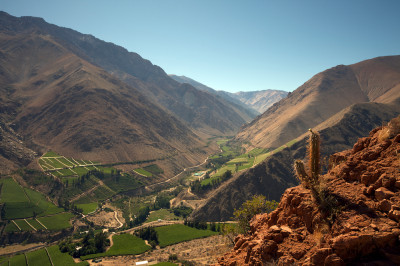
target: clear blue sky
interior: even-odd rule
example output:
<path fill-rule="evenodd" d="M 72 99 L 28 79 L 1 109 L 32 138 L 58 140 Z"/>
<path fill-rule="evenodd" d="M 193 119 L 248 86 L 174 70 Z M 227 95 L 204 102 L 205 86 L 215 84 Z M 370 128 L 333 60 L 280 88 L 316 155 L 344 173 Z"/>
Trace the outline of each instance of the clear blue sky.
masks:
<path fill-rule="evenodd" d="M 330 1 L 316 0 L 271 1 L 267 0 L 128 0 L 109 1 L 95 0 L 44 1 L 38 0 L 1 0 L 0 9 L 16 16 L 35 16 L 44 18 L 47 22 L 74 29 L 82 33 L 91 34 L 100 39 L 120 45 L 161 67 L 169 74 L 185 75 L 215 89 L 235 92 L 268 89 L 277 89 L 292 91 L 305 82 L 315 74 L 338 64 L 349 64 L 379 56 L 400 54 L 400 0 L 334 0 Z"/>

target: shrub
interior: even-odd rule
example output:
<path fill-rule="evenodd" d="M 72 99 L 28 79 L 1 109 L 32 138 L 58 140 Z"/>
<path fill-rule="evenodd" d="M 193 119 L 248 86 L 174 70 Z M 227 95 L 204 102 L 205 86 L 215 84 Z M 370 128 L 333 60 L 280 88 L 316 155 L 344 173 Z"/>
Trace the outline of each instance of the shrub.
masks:
<path fill-rule="evenodd" d="M 239 209 L 234 211 L 234 218 L 239 222 L 237 227 L 238 233 L 242 233 L 246 234 L 250 229 L 250 220 L 257 214 L 273 211 L 277 207 L 278 203 L 275 201 L 267 201 L 265 196 L 261 195 L 255 195 L 252 199 L 245 202 L 243 204 Z"/>

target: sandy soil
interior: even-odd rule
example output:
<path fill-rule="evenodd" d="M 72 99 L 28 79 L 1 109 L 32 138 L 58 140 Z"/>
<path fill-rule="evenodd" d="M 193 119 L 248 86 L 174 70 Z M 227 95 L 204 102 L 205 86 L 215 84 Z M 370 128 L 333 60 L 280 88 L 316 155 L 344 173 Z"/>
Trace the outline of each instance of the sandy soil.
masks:
<path fill-rule="evenodd" d="M 16 245 L 12 245 L 0 248 L 0 256 L 4 255 L 11 254 L 18 252 L 21 252 L 28 251 L 44 247 L 46 245 L 42 243 L 33 243 L 31 244 L 22 245 L 20 244 Z"/>
<path fill-rule="evenodd" d="M 194 240 L 173 245 L 160 249 L 153 250 L 137 256 L 123 256 L 104 258 L 102 262 L 98 263 L 93 263 L 90 259 L 89 264 L 98 266 L 103 265 L 134 265 L 136 262 L 148 260 L 150 265 L 163 261 L 167 261 L 170 254 L 176 254 L 179 260 L 186 260 L 191 261 L 197 265 L 209 265 L 217 262 L 216 259 L 232 249 L 226 237 L 219 235 L 206 238 Z"/>

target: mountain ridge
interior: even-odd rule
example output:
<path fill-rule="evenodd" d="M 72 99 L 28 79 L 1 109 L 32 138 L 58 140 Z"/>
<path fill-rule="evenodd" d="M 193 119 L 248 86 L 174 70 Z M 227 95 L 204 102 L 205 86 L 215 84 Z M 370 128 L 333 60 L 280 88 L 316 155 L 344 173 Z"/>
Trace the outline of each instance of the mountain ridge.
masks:
<path fill-rule="evenodd" d="M 213 134 L 222 135 L 227 134 L 232 136 L 246 121 L 232 107 L 210 95 L 196 89 L 192 86 L 178 83 L 167 75 L 162 68 L 153 64 L 139 55 L 115 44 L 102 41 L 91 35 L 80 33 L 74 30 L 60 27 L 46 22 L 42 18 L 28 17 L 17 18 L 2 12 L 0 16 L 0 24 L 5 32 L 12 34 L 21 33 L 34 33 L 46 36 L 51 36 L 64 47 L 85 60 L 105 70 L 136 89 L 166 110 L 189 125 L 193 130 L 197 130 L 203 133 L 209 131 Z M 191 101 L 187 99 L 195 97 L 200 101 Z"/>
<path fill-rule="evenodd" d="M 261 147 L 266 148 L 277 147 L 297 137 L 298 132 L 304 132 L 322 122 L 341 110 L 353 104 L 372 101 L 376 102 L 389 103 L 396 101 L 400 96 L 400 56 L 388 56 L 368 60 L 348 66 L 340 65 L 326 70 L 317 74 L 283 99 L 276 103 L 265 112 L 250 123 L 243 126 L 235 138 L 239 141 L 251 143 L 247 148 Z"/>

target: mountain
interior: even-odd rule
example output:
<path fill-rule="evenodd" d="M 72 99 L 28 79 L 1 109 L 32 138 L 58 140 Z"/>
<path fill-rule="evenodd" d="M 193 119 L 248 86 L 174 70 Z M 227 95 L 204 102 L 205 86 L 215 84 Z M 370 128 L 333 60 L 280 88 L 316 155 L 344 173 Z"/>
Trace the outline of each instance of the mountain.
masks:
<path fill-rule="evenodd" d="M 256 110 L 260 113 L 263 113 L 271 106 L 276 102 L 277 102 L 284 98 L 288 95 L 288 92 L 284 91 L 276 90 L 263 90 L 259 91 L 239 92 L 233 94 L 233 98 L 234 96 L 242 102 Z"/>
<path fill-rule="evenodd" d="M 208 92 L 221 97 L 227 101 L 238 105 L 242 106 L 248 110 L 255 116 L 260 114 L 264 112 L 271 106 L 276 102 L 286 97 L 289 92 L 277 90 L 267 90 L 244 92 L 240 92 L 232 93 L 224 91 L 218 91 L 211 88 L 199 82 L 185 76 L 170 75 L 170 77 L 177 81 L 181 83 L 186 83 L 190 84 L 200 90 Z"/>
<path fill-rule="evenodd" d="M 198 220 L 226 221 L 232 218 L 234 209 L 238 209 L 245 201 L 250 199 L 254 195 L 265 195 L 268 199 L 279 201 L 282 194 L 286 189 L 295 185 L 297 181 L 293 171 L 293 165 L 295 160 L 302 159 L 306 156 L 306 148 L 308 144 L 308 134 L 301 135 L 295 144 L 286 148 L 279 152 L 272 155 L 261 163 L 245 171 L 241 172 L 226 182 L 210 194 L 202 205 L 193 212 L 192 218 Z M 400 114 L 400 104 L 396 105 L 377 103 L 363 103 L 359 104 L 354 104 L 314 128 L 319 131 L 321 138 L 321 158 L 329 158 L 330 154 L 351 148 L 353 143 L 359 138 L 366 136 L 371 130 L 379 126 Z"/>
<path fill-rule="evenodd" d="M 138 55 L 114 44 L 102 41 L 90 35 L 82 34 L 73 30 L 60 27 L 46 23 L 42 18 L 26 17 L 16 18 L 1 11 L 0 16 L 1 33 L 10 34 L 36 34 L 51 38 L 77 56 L 90 63 L 105 70 L 128 85 L 137 89 L 151 101 L 158 104 L 197 131 L 211 135 L 215 134 L 219 135 L 234 134 L 247 121 L 230 106 L 208 93 L 199 90 L 188 84 L 182 84 L 172 79 L 159 67 L 144 59 Z"/>
<path fill-rule="evenodd" d="M 204 142 L 179 120 L 143 95 L 136 87 L 124 83 L 108 72 L 84 59 L 88 57 L 76 52 L 76 48 L 51 33 L 55 31 L 72 33 L 83 36 L 73 31 L 56 27 L 36 18 L 16 18 L 1 12 L 0 18 L 0 118 L 5 126 L 1 128 L 2 143 L 8 138 L 18 145 L 10 145 L 1 149 L 2 161 L 11 160 L 26 166 L 26 158 L 32 159 L 33 152 L 27 146 L 41 153 L 50 149 L 67 156 L 107 162 L 171 158 L 161 162 L 166 168 L 166 173 L 172 174 L 182 167 L 204 161 L 207 151 Z M 186 91 L 198 91 L 189 86 Z"/>
<path fill-rule="evenodd" d="M 317 74 L 285 98 L 276 103 L 265 112 L 250 123 L 244 126 L 235 138 L 245 143 L 250 143 L 247 148 L 258 147 L 270 148 L 278 147 L 326 120 L 338 112 L 352 104 L 366 102 L 395 103 L 400 96 L 400 56 L 387 56 L 368 60 L 348 66 L 340 65 Z"/>
<path fill-rule="evenodd" d="M 219 265 L 268 265 L 270 261 L 277 265 L 400 265 L 400 250 L 399 241 L 400 231 L 398 225 L 400 221 L 400 181 L 398 173 L 399 168 L 397 152 L 400 148 L 400 116 L 387 126 L 374 129 L 368 136 L 360 139 L 355 143 L 352 149 L 335 154 L 332 158 L 332 164 L 328 174 L 319 177 L 320 185 L 314 185 L 322 192 L 312 193 L 311 189 L 301 185 L 286 190 L 282 197 L 277 209 L 270 213 L 256 215 L 251 222 L 251 229 L 246 236 L 240 234 L 235 240 L 234 250 L 219 259 Z"/>
<path fill-rule="evenodd" d="M 254 119 L 260 113 L 254 109 L 250 106 L 237 99 L 234 94 L 228 92 L 222 91 L 218 91 L 207 86 L 199 82 L 185 76 L 169 75 L 173 79 L 183 84 L 185 83 L 189 84 L 202 91 L 208 92 L 216 97 L 228 105 L 230 105 L 233 109 L 237 110 L 238 114 L 242 117 L 248 122 Z"/>

